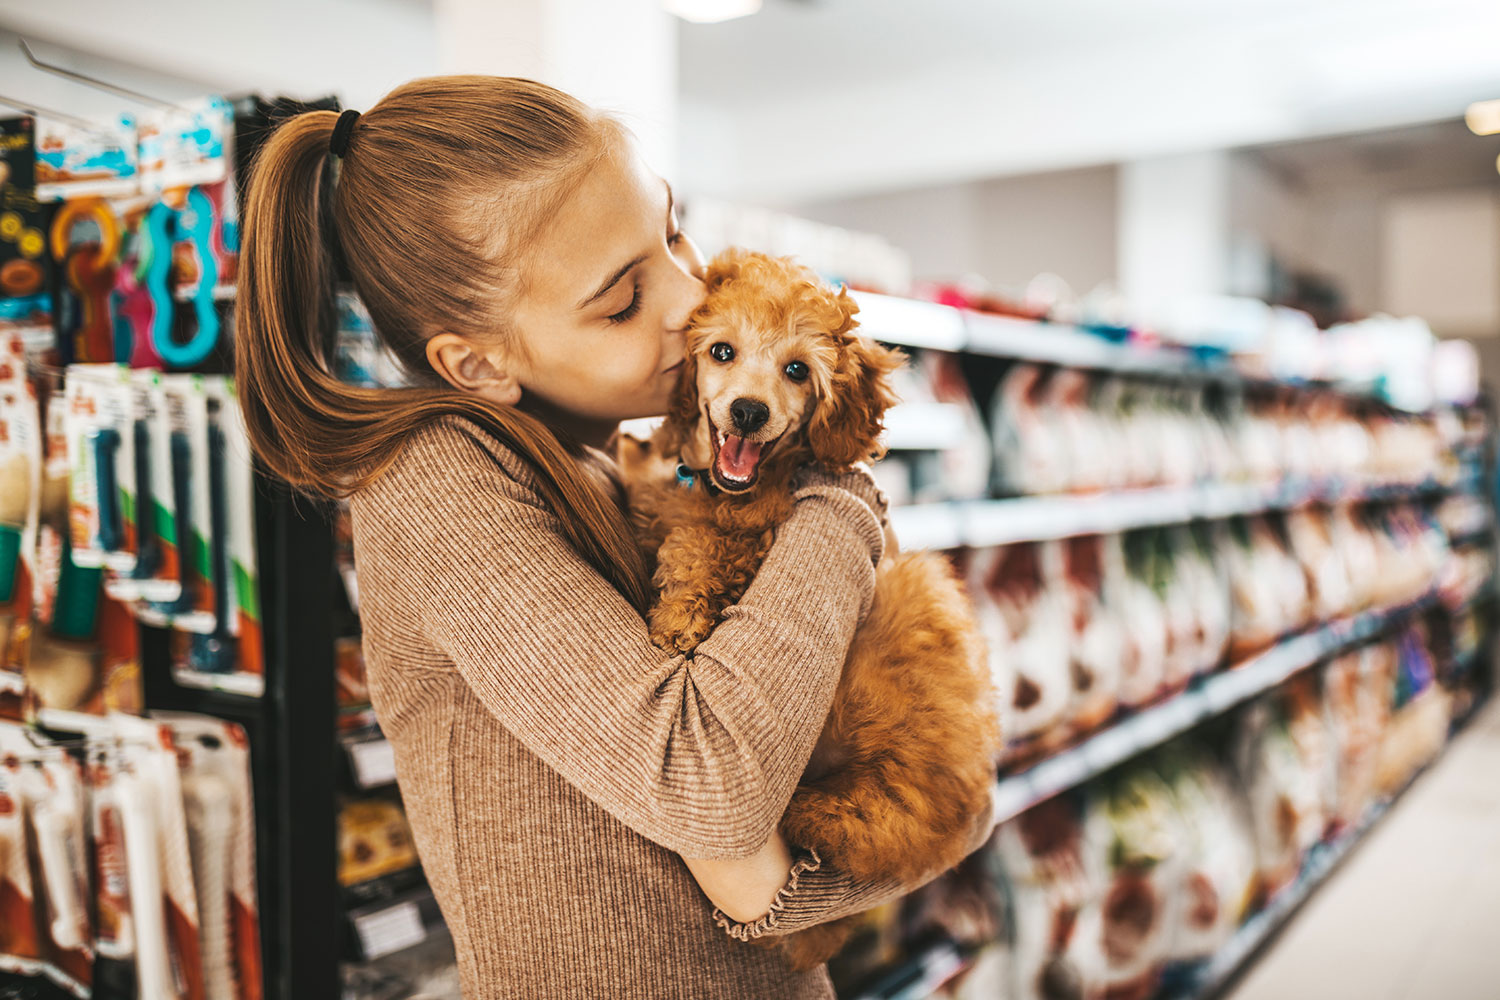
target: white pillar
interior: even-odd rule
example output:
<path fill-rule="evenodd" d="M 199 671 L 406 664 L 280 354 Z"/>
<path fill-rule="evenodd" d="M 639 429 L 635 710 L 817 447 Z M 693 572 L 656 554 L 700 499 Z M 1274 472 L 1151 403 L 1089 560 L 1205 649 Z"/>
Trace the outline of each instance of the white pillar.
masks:
<path fill-rule="evenodd" d="M 442 72 L 473 73 L 528 77 L 562 89 L 599 108 L 616 113 L 637 136 L 648 164 L 671 181 L 677 173 L 677 25 L 655 0 L 433 0 Z"/>
<path fill-rule="evenodd" d="M 1230 152 L 1219 150 L 1124 163 L 1120 170 L 1117 237 L 1120 289 L 1148 322 L 1158 321 L 1177 305 L 1200 297 L 1227 293 L 1231 277 Z"/>

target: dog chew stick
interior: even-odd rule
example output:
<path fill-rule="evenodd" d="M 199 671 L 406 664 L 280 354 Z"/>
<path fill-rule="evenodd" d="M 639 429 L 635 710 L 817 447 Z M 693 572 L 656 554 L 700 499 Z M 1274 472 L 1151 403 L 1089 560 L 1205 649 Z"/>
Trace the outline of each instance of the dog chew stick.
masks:
<path fill-rule="evenodd" d="M 115 782 L 125 839 L 136 939 L 136 957 L 138 997 L 175 1000 L 177 993 L 172 980 L 169 960 L 158 840 L 153 805 L 149 800 L 149 779 L 138 773 L 121 772 Z"/>
<path fill-rule="evenodd" d="M 236 1000 L 232 960 L 228 870 L 232 821 L 231 793 L 226 783 L 215 775 L 199 774 L 184 777 L 183 796 L 187 814 L 192 862 L 198 905 L 206 1000 Z"/>
<path fill-rule="evenodd" d="M 33 825 L 35 830 L 43 882 L 54 915 L 50 930 L 53 941 L 61 949 L 74 950 L 85 947 L 87 921 L 82 902 L 78 897 L 78 883 L 69 850 L 72 834 L 69 816 L 55 804 L 42 802 L 33 813 Z"/>

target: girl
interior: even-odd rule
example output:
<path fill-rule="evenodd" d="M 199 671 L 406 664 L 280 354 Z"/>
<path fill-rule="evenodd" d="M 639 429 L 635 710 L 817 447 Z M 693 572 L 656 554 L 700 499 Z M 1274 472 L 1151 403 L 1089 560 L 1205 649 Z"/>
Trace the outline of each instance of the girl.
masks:
<path fill-rule="evenodd" d="M 700 254 L 677 227 L 670 187 L 645 167 L 620 124 L 556 90 L 527 80 L 471 76 L 412 81 L 363 114 L 316 112 L 293 118 L 268 141 L 250 175 L 242 247 L 236 360 L 239 394 L 258 455 L 275 473 L 312 492 L 350 496 L 371 698 L 396 754 L 398 779 L 423 865 L 455 939 L 465 997 L 830 998 L 826 969 L 794 974 L 775 951 L 746 944 L 868 909 L 916 886 L 855 883 L 816 856 L 781 841 L 776 828 L 822 728 L 854 628 L 870 603 L 886 505 L 867 473 L 805 472 L 796 504 L 753 586 L 693 655 L 666 655 L 646 638 L 649 581 L 624 517 L 617 472 L 604 452 L 620 420 L 664 413 L 683 360 L 685 324 L 703 297 Z M 412 385 L 398 389 L 353 388 L 332 377 L 334 279 L 341 262 Z M 976 817 L 976 845 L 989 825 Z"/>

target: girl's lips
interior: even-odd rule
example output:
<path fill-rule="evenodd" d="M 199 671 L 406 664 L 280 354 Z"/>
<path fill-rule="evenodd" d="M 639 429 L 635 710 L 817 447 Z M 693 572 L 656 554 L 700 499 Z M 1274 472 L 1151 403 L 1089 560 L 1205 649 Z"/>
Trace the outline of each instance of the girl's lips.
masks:
<path fill-rule="evenodd" d="M 663 374 L 670 374 L 676 372 L 682 368 L 686 359 L 682 359 L 671 367 L 663 371 Z"/>

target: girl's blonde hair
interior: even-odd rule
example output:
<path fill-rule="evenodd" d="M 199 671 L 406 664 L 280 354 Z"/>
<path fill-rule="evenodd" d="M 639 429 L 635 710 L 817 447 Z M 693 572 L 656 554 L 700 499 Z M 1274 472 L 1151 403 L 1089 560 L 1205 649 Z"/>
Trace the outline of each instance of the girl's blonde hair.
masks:
<path fill-rule="evenodd" d="M 348 496 L 388 469 L 409 434 L 443 416 L 458 415 L 476 423 L 532 467 L 571 545 L 640 610 L 650 601 L 644 562 L 624 516 L 579 465 L 583 446 L 526 413 L 447 386 L 426 360 L 425 342 L 442 330 L 480 338 L 507 335 L 507 306 L 522 289 L 526 244 L 592 164 L 610 152 L 624 131 L 617 123 L 561 91 L 529 80 L 486 76 L 452 76 L 415 80 L 391 92 L 355 122 L 334 183 L 334 159 L 328 150 L 338 113 L 318 110 L 294 117 L 272 135 L 250 169 L 240 253 L 235 352 L 238 395 L 255 452 L 270 470 L 298 487 L 323 496 Z M 335 283 L 342 262 L 382 341 L 413 379 L 410 388 L 375 388 L 350 385 L 335 377 Z"/>

